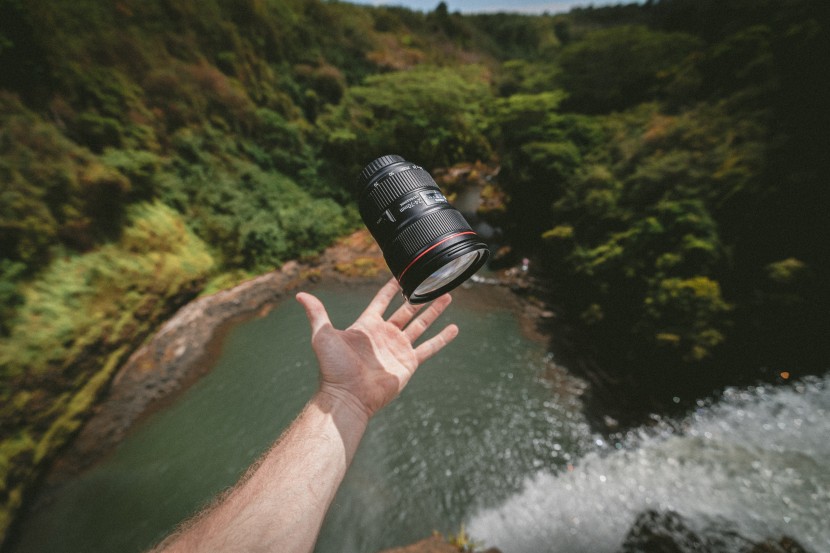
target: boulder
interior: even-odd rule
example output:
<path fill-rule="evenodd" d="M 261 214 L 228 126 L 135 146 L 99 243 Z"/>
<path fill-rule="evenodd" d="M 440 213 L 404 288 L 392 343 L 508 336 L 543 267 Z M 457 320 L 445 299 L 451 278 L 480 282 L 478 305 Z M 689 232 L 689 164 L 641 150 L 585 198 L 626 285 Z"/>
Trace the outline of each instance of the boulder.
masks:
<path fill-rule="evenodd" d="M 777 539 L 772 538 L 759 542 L 755 542 L 741 535 L 727 522 L 711 523 L 699 532 L 693 531 L 687 521 L 678 513 L 671 511 L 661 512 L 648 509 L 637 516 L 623 543 L 619 553 L 808 553 L 796 540 L 788 536 L 783 536 Z"/>

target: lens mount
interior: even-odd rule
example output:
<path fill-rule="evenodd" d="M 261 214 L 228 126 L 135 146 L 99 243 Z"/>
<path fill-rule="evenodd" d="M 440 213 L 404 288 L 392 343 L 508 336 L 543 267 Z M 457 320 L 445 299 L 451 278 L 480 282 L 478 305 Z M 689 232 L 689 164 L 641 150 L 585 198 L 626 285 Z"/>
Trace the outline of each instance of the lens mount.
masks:
<path fill-rule="evenodd" d="M 404 297 L 411 303 L 427 303 L 459 285 L 483 266 L 489 256 L 489 250 L 460 213 L 450 205 L 428 172 L 396 155 L 381 156 L 368 164 L 360 174 L 359 211 L 364 222 L 381 248 L 388 266 L 402 287 Z"/>

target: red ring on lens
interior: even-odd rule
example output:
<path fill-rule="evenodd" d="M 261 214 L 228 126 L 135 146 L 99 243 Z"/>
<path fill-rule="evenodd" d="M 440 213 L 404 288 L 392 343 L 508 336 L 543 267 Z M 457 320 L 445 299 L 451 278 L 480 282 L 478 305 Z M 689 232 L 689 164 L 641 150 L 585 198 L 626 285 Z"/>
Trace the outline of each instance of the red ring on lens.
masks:
<path fill-rule="evenodd" d="M 417 256 L 414 260 L 410 262 L 397 278 L 399 282 L 401 281 L 408 270 L 422 257 L 434 249 L 447 241 L 459 236 L 472 234 L 476 233 L 473 231 L 466 231 L 453 234 L 432 245 Z"/>

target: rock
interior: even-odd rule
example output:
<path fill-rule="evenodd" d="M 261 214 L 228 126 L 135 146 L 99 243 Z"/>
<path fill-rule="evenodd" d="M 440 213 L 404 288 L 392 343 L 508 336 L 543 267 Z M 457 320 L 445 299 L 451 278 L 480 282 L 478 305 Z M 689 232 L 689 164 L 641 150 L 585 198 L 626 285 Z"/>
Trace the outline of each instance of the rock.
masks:
<path fill-rule="evenodd" d="M 711 523 L 699 533 L 694 532 L 682 516 L 672 511 L 660 512 L 648 509 L 637 517 L 623 543 L 619 553 L 808 553 L 795 539 L 785 535 L 777 540 L 769 539 L 760 542 L 755 542 L 739 534 L 729 522 Z"/>
<path fill-rule="evenodd" d="M 622 546 L 621 553 L 682 553 L 703 552 L 707 551 L 704 542 L 690 530 L 681 516 L 674 512 L 660 512 L 648 510 L 642 513 L 637 517 Z"/>
<path fill-rule="evenodd" d="M 790 537 L 784 536 L 779 541 L 768 540 L 754 545 L 747 553 L 808 553 L 800 544 Z"/>

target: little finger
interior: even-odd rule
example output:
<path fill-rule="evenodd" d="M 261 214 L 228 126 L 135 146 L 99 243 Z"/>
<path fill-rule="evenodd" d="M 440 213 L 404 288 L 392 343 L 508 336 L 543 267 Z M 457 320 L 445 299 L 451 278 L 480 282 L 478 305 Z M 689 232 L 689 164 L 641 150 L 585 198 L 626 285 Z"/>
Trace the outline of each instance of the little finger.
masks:
<path fill-rule="evenodd" d="M 422 363 L 437 353 L 453 340 L 458 334 L 459 330 L 456 325 L 451 324 L 446 327 L 438 334 L 422 343 L 414 350 L 419 364 Z"/>

